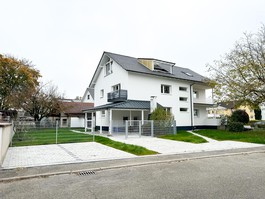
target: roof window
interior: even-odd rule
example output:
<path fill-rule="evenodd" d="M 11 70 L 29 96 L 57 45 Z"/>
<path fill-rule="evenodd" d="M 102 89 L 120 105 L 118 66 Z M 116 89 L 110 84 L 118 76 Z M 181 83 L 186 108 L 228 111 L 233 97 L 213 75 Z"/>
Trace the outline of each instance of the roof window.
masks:
<path fill-rule="evenodd" d="M 183 73 L 188 76 L 192 77 L 194 76 L 190 73 L 182 71 L 182 73 Z"/>

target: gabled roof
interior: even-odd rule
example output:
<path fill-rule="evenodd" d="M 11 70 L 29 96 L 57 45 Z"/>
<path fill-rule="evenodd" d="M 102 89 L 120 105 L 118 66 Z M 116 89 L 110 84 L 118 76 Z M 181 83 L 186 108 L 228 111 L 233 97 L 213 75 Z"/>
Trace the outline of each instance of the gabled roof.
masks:
<path fill-rule="evenodd" d="M 83 114 L 83 111 L 82 110 L 94 107 L 94 103 L 77 102 L 62 102 L 63 109 L 65 114 Z"/>
<path fill-rule="evenodd" d="M 140 109 L 150 110 L 150 101 L 134 100 L 127 100 L 127 101 L 115 103 L 112 103 L 99 106 L 92 108 L 82 110 L 84 111 L 91 111 L 96 110 L 111 109 Z M 158 107 L 163 107 L 159 104 L 157 104 Z"/>
<path fill-rule="evenodd" d="M 137 58 L 121 55 L 108 52 L 104 53 L 111 58 L 116 62 L 123 68 L 128 71 L 153 75 L 173 78 L 186 80 L 200 82 L 204 82 L 205 78 L 199 74 L 187 68 L 177 67 L 178 66 L 173 66 L 173 74 L 167 73 L 163 73 L 156 71 L 152 71 L 147 68 L 140 63 L 139 62 Z M 159 66 L 164 69 L 168 71 L 169 71 L 169 67 L 175 63 L 170 62 L 162 61 L 162 63 L 159 63 Z M 158 60 L 156 61 L 160 61 L 162 60 Z M 152 59 L 155 60 L 157 59 Z M 189 74 L 191 75 L 186 75 Z"/>
<path fill-rule="evenodd" d="M 200 83 L 205 83 L 205 77 L 187 68 L 177 67 L 178 66 L 173 66 L 173 72 L 171 75 L 170 71 L 170 67 L 175 64 L 173 62 L 163 61 L 158 59 L 148 58 L 150 61 L 150 59 L 159 62 L 159 68 L 163 69 L 162 70 L 158 71 L 155 70 L 153 71 L 149 69 L 139 62 L 139 59 L 137 58 L 132 57 L 124 55 L 117 54 L 109 52 L 104 52 L 101 58 L 97 68 L 92 79 L 89 87 L 91 87 L 94 81 L 94 78 L 96 78 L 97 74 L 101 68 L 99 67 L 100 63 L 104 56 L 105 55 L 111 58 L 125 70 L 131 72 L 132 72 L 151 75 L 164 77 L 178 79 L 183 80 Z M 144 59 L 146 58 L 142 58 L 140 59 Z"/>

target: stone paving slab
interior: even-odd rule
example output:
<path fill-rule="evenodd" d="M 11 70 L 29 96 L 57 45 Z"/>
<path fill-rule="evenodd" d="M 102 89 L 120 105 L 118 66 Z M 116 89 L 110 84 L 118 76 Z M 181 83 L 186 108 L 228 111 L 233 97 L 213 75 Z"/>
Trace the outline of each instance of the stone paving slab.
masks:
<path fill-rule="evenodd" d="M 135 155 L 124 152 L 101 144 L 93 142 L 87 142 L 83 143 L 78 143 L 51 145 L 26 146 L 22 147 L 9 147 L 6 157 L 2 166 L 3 169 L 8 169 L 24 167 L 28 167 L 41 166 L 61 164 L 72 163 L 76 163 L 96 161 L 110 159 L 115 159 L 128 158 L 135 157 Z"/>

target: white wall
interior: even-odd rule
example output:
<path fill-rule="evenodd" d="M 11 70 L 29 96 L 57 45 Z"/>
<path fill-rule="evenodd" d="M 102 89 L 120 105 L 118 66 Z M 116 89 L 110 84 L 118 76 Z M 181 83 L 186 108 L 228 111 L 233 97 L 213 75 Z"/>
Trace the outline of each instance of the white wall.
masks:
<path fill-rule="evenodd" d="M 0 123 L 0 167 L 1 167 L 4 160 L 10 143 L 13 137 L 12 125 L 10 124 L 4 123 Z"/>
<path fill-rule="evenodd" d="M 97 106 L 107 104 L 107 93 L 112 92 L 112 86 L 117 84 L 121 84 L 121 89 L 128 90 L 128 99 L 135 100 L 143 100 L 150 101 L 150 96 L 157 96 L 157 103 L 158 103 L 165 107 L 170 107 L 178 126 L 191 126 L 191 109 L 192 109 L 190 101 L 190 88 L 191 82 L 178 80 L 144 74 L 140 74 L 132 72 L 128 72 L 116 63 L 113 60 L 112 69 L 112 73 L 106 76 L 105 75 L 105 70 L 103 66 L 99 75 L 96 81 L 95 87 L 94 100 L 94 105 Z M 105 116 L 106 117 L 101 117 L 101 111 L 96 111 L 96 125 L 108 126 L 109 122 L 109 116 L 107 110 Z M 198 85 L 194 85 L 194 87 L 199 93 L 199 98 L 194 101 L 200 103 L 206 103 L 205 88 Z M 165 94 L 161 93 L 161 84 L 170 85 L 171 87 L 171 94 Z M 187 87 L 187 91 L 179 91 L 179 86 L 183 87 Z M 178 97 L 186 97 L 189 99 L 186 101 L 180 101 Z M 104 96 L 102 99 L 100 96 L 100 91 L 104 88 Z M 180 108 L 188 108 L 187 112 L 180 111 Z M 191 88 L 191 93 L 193 90 L 193 85 Z M 207 119 L 207 113 L 206 116 Z"/>
<path fill-rule="evenodd" d="M 129 73 L 129 83 L 130 81 L 128 92 L 128 98 L 130 99 L 145 100 L 149 101 L 151 96 L 157 96 L 157 103 L 158 103 L 165 107 L 170 107 L 178 126 L 190 126 L 191 124 L 190 91 L 190 83 L 182 81 L 177 81 L 174 79 L 165 78 L 161 77 L 145 75 L 133 73 Z M 171 94 L 165 94 L 161 93 L 161 84 L 167 85 L 171 85 Z M 187 91 L 179 91 L 179 86 L 183 87 L 187 87 Z M 180 101 L 178 97 L 186 97 L 189 99 L 186 101 Z M 188 112 L 181 112 L 179 108 L 188 108 Z"/>
<path fill-rule="evenodd" d="M 96 82 L 95 89 L 94 98 L 94 106 L 98 106 L 100 105 L 107 104 L 107 93 L 112 92 L 112 86 L 119 84 L 121 84 L 121 89 L 124 90 L 128 90 L 128 72 L 126 71 L 116 63 L 114 62 L 113 61 L 112 68 L 112 73 L 106 76 L 105 77 L 105 72 L 104 68 L 102 69 L 100 74 Z M 104 89 L 104 96 L 102 99 L 100 96 L 100 90 L 103 89 Z"/>
<path fill-rule="evenodd" d="M 84 118 L 80 117 L 71 117 L 70 120 L 70 127 L 73 128 L 85 127 L 84 121 L 85 123 Z"/>

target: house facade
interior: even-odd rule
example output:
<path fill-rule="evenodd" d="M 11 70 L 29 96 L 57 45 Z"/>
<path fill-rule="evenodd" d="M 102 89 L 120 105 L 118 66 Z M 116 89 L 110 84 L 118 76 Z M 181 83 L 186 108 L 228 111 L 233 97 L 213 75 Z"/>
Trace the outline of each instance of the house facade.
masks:
<path fill-rule="evenodd" d="M 158 106 L 162 107 L 167 111 L 171 112 L 175 119 L 177 127 L 189 129 L 191 128 L 216 127 L 219 121 L 214 119 L 208 119 L 206 108 L 213 105 L 212 101 L 208 101 L 206 97 L 206 90 L 211 89 L 205 82 L 205 78 L 191 70 L 186 68 L 176 67 L 175 63 L 149 58 L 136 58 L 112 53 L 108 52 L 104 52 L 88 88 L 83 98 L 84 103 L 93 96 L 94 108 L 83 111 L 87 114 L 91 114 L 91 117 L 88 116 L 87 120 L 93 120 L 96 129 L 108 131 L 111 134 L 115 126 L 127 120 L 147 120 L 151 112 Z"/>

